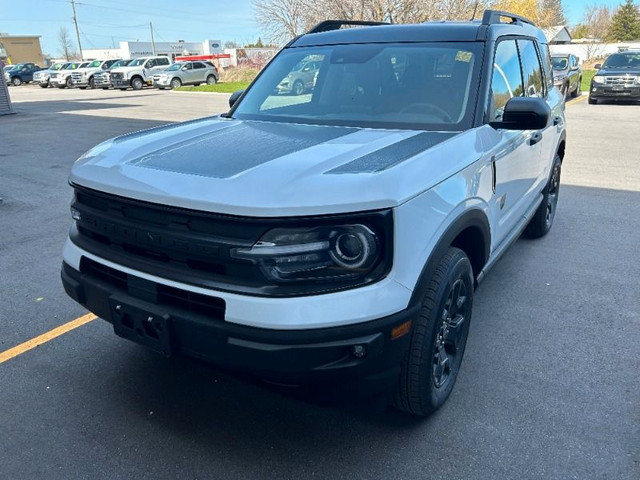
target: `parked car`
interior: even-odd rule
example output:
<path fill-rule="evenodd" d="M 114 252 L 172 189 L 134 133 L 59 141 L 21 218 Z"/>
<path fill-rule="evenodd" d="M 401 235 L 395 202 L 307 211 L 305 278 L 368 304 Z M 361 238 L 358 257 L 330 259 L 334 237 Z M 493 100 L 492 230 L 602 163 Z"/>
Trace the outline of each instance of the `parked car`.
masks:
<path fill-rule="evenodd" d="M 153 75 L 153 85 L 159 89 L 172 88 L 177 88 L 183 85 L 198 85 L 202 83 L 206 83 L 210 85 L 215 84 L 218 80 L 218 75 L 217 68 L 204 62 L 196 61 L 187 61 L 185 62 L 177 62 L 165 69 Z"/>
<path fill-rule="evenodd" d="M 91 62 L 69 62 L 67 65 L 55 72 L 52 72 L 49 79 L 49 82 L 52 87 L 62 88 L 71 88 L 73 87 L 71 75 L 74 71 L 87 66 Z"/>
<path fill-rule="evenodd" d="M 16 86 L 33 81 L 34 74 L 41 69 L 39 66 L 33 63 L 19 63 L 4 72 L 5 81 L 11 85 Z"/>
<path fill-rule="evenodd" d="M 154 57 L 141 57 L 134 59 L 125 66 L 112 69 L 110 73 L 110 81 L 114 88 L 125 90 L 130 87 L 136 90 L 142 89 L 144 85 L 151 85 L 153 75 L 171 65 L 171 61 L 168 57 L 162 56 Z"/>
<path fill-rule="evenodd" d="M 96 88 L 95 81 L 95 75 L 106 70 L 120 59 L 111 59 L 109 60 L 95 60 L 89 63 L 86 67 L 82 67 L 72 72 L 71 77 L 73 86 L 81 89 L 92 88 Z"/>
<path fill-rule="evenodd" d="M 57 72 L 70 63 L 68 62 L 59 62 L 52 64 L 49 68 L 39 71 L 34 74 L 33 81 L 39 84 L 40 87 L 45 88 L 49 86 L 50 77 L 52 73 Z"/>
<path fill-rule="evenodd" d="M 599 100 L 610 99 L 640 99 L 640 51 L 627 51 L 613 54 L 606 58 L 604 65 L 596 64 L 595 66 L 598 70 L 591 81 L 589 96 L 588 100 L 589 104 L 597 104 Z"/>
<path fill-rule="evenodd" d="M 579 65 L 579 60 L 575 55 L 569 54 L 553 54 L 551 58 L 554 80 L 554 85 L 563 93 L 565 97 L 569 94 L 573 97 L 578 97 L 581 93 L 582 71 Z"/>
<path fill-rule="evenodd" d="M 105 70 L 101 71 L 94 74 L 94 82 L 95 88 L 101 88 L 105 90 L 109 89 L 112 85 L 110 79 L 110 73 L 113 69 L 125 66 L 129 64 L 133 60 L 129 59 L 124 60 L 118 60 Z"/>
<path fill-rule="evenodd" d="M 547 42 L 542 31 L 522 17 L 488 9 L 480 22 L 441 22 L 400 25 L 327 20 L 285 46 L 245 92 L 232 94 L 229 113 L 165 126 L 110 139 L 84 154 L 71 169 L 73 225 L 63 252 L 62 281 L 70 297 L 113 325 L 115 334 L 166 354 L 185 354 L 276 383 L 324 392 L 391 399 L 397 408 L 415 415 L 429 415 L 446 401 L 456 381 L 467 341 L 475 287 L 521 233 L 541 238 L 553 227 L 566 139 L 563 97 L 554 86 Z M 319 74 L 308 98 L 278 95 L 280 81 L 313 57 Z M 363 28 L 339 28 L 356 24 Z"/>
<path fill-rule="evenodd" d="M 302 95 L 304 93 L 312 89 L 316 79 L 320 62 L 314 59 L 315 60 L 306 60 L 301 62 L 293 68 L 289 74 L 277 86 L 279 93 L 286 94 Z"/>

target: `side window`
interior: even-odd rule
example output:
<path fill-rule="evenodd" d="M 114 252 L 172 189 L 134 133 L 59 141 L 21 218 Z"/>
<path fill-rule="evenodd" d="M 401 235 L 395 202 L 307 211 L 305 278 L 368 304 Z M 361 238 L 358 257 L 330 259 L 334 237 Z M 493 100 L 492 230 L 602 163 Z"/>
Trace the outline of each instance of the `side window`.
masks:
<path fill-rule="evenodd" d="M 504 107 L 510 98 L 523 95 L 523 84 L 519 58 L 515 40 L 504 40 L 497 44 L 494 60 L 489 111 L 490 120 L 496 120 L 502 118 Z"/>
<path fill-rule="evenodd" d="M 194 65 L 194 69 L 202 69 L 206 68 L 205 65 L 199 62 L 195 62 Z"/>
<path fill-rule="evenodd" d="M 144 68 L 151 68 L 155 66 L 156 64 L 155 60 L 151 59 L 152 60 L 148 60 L 144 65 Z"/>
<path fill-rule="evenodd" d="M 189 69 L 189 71 L 193 69 L 193 63 L 187 63 L 185 66 L 188 71 Z"/>
<path fill-rule="evenodd" d="M 530 40 L 517 40 L 518 45 L 520 52 L 522 64 L 523 80 L 524 78 L 526 96 L 531 97 L 544 97 L 546 93 L 544 85 L 542 69 L 534 42 Z"/>
<path fill-rule="evenodd" d="M 540 48 L 543 69 L 544 71 L 547 88 L 547 91 L 554 89 L 553 78 L 550 50 L 548 45 L 544 44 Z"/>
<path fill-rule="evenodd" d="M 170 64 L 169 59 L 167 58 L 161 58 L 157 60 L 157 65 L 159 65 L 166 66 Z"/>

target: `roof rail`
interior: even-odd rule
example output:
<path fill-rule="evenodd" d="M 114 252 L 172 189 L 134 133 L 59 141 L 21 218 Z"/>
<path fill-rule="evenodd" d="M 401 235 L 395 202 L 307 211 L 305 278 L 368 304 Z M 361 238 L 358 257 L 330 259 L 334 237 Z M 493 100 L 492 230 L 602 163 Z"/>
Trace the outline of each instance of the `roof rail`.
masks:
<path fill-rule="evenodd" d="M 346 20 L 327 20 L 322 22 L 321 22 L 315 26 L 310 30 L 306 33 L 317 33 L 341 29 L 342 26 L 369 26 L 388 25 L 392 24 L 385 22 Z"/>
<path fill-rule="evenodd" d="M 504 11 L 496 10 L 485 10 L 483 16 L 482 21 L 482 25 L 487 25 L 498 24 L 502 23 L 500 18 L 508 18 L 512 20 L 511 24 L 520 22 L 529 24 L 535 26 L 534 22 L 524 17 Z"/>

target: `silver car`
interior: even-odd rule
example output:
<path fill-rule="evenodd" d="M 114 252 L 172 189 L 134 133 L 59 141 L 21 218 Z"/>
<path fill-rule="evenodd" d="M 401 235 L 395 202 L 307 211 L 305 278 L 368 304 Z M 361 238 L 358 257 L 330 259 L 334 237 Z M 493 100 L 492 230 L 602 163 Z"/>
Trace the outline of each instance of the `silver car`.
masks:
<path fill-rule="evenodd" d="M 177 88 L 183 85 L 197 85 L 204 83 L 211 85 L 215 84 L 218 80 L 218 70 L 214 65 L 200 61 L 187 61 L 183 62 L 177 62 L 153 76 L 153 86 L 161 89 L 170 88 Z"/>

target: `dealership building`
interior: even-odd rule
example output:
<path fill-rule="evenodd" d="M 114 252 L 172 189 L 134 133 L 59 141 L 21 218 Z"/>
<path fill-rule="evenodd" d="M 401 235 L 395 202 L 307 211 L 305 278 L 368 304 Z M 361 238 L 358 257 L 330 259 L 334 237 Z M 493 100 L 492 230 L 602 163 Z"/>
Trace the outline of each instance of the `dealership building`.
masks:
<path fill-rule="evenodd" d="M 12 64 L 32 62 L 44 67 L 44 60 L 40 43 L 40 36 L 11 35 L 4 33 L 0 33 L 0 60 L 8 64 Z"/>
<path fill-rule="evenodd" d="M 173 59 L 178 56 L 197 55 L 210 55 L 219 54 L 223 52 L 221 40 L 205 40 L 201 42 L 187 42 L 179 40 L 175 42 L 155 42 L 155 51 L 156 55 L 167 56 Z M 86 59 L 116 59 L 121 58 L 125 59 L 153 55 L 153 46 L 151 42 L 128 41 L 120 41 L 119 48 L 105 49 L 83 49 L 83 57 Z"/>

